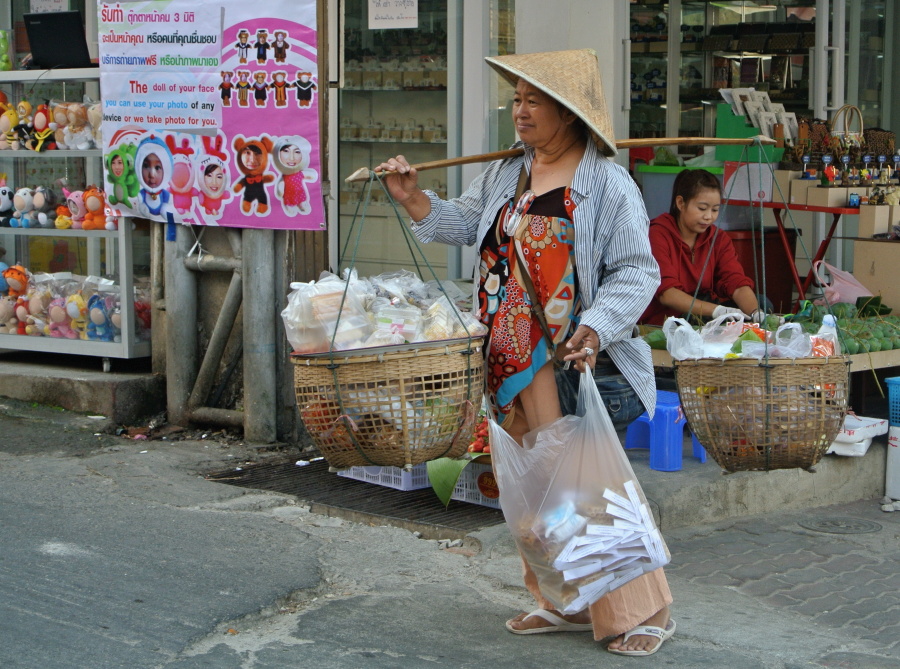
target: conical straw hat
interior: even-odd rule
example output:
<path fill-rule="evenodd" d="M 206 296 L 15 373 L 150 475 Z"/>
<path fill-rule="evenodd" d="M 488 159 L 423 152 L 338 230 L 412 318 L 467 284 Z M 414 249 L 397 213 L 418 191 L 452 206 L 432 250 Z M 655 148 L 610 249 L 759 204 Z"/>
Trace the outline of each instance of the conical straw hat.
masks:
<path fill-rule="evenodd" d="M 521 78 L 555 99 L 585 122 L 601 152 L 610 157 L 617 154 L 613 129 L 602 87 L 598 59 L 595 51 L 591 49 L 572 50 L 488 57 L 484 59 L 515 87 Z"/>

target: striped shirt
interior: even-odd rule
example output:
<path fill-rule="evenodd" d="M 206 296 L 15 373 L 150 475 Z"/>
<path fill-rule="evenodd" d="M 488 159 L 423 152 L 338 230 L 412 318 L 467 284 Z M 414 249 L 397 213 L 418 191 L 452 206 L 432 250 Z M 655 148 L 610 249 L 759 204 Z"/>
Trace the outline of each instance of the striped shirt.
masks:
<path fill-rule="evenodd" d="M 626 170 L 603 156 L 592 142 L 588 142 L 584 155 L 576 171 L 571 187 L 574 200 L 575 258 L 583 307 L 579 321 L 596 332 L 604 349 L 635 390 L 651 417 L 655 409 L 656 391 L 650 349 L 642 338 L 633 336 L 634 326 L 651 300 L 660 281 L 659 268 L 652 254 L 648 235 L 649 221 L 641 195 Z M 459 198 L 444 201 L 430 191 L 425 191 L 431 202 L 431 212 L 411 228 L 422 242 L 436 241 L 458 246 L 475 244 L 479 248 L 501 207 L 514 197 L 522 165 L 530 172 L 534 150 L 520 142 L 514 146 L 525 146 L 525 156 L 491 163 Z M 475 280 L 478 286 L 477 266 Z"/>

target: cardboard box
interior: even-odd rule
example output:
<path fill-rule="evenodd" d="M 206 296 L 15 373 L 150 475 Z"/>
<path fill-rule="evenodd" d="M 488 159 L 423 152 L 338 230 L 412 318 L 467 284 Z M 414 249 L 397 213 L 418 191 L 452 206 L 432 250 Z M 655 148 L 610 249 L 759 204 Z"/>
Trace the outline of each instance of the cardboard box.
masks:
<path fill-rule="evenodd" d="M 647 43 L 647 51 L 650 53 L 662 53 L 667 52 L 668 48 L 668 42 L 664 40 L 662 41 L 653 41 Z"/>
<path fill-rule="evenodd" d="M 858 237 L 872 237 L 877 234 L 882 234 L 888 232 L 890 227 L 891 207 L 887 205 L 861 205 L 859 211 L 859 216 Z"/>
<path fill-rule="evenodd" d="M 349 89 L 362 89 L 362 81 L 363 73 L 360 71 L 345 71 L 344 76 L 344 88 Z"/>
<path fill-rule="evenodd" d="M 795 179 L 791 181 L 790 192 L 790 204 L 806 205 L 807 203 L 808 189 L 816 187 L 819 183 L 818 179 Z"/>
<path fill-rule="evenodd" d="M 403 77 L 404 73 L 398 70 L 387 70 L 382 72 L 382 88 L 385 90 L 401 90 L 403 86 Z"/>
<path fill-rule="evenodd" d="M 774 170 L 776 186 L 773 191 L 772 196 L 772 201 L 777 202 L 792 202 L 790 193 L 791 191 L 792 182 L 800 177 L 802 173 L 800 171 L 786 170 L 779 170 Z"/>
<path fill-rule="evenodd" d="M 859 241 L 854 243 L 854 266 L 853 275 L 858 280 L 875 295 L 881 295 L 883 304 L 891 307 L 897 310 L 900 306 L 900 283 L 897 279 L 897 268 L 900 264 L 900 243 L 887 241 Z"/>
<path fill-rule="evenodd" d="M 362 88 L 366 90 L 379 90 L 382 88 L 383 78 L 383 73 L 380 71 L 362 71 Z"/>
<path fill-rule="evenodd" d="M 417 88 L 422 86 L 422 82 L 424 75 L 423 71 L 404 71 L 402 74 L 402 85 L 406 88 Z"/>
<path fill-rule="evenodd" d="M 819 207 L 846 207 L 848 203 L 849 191 L 848 187 L 816 187 L 807 189 L 807 205 Z"/>

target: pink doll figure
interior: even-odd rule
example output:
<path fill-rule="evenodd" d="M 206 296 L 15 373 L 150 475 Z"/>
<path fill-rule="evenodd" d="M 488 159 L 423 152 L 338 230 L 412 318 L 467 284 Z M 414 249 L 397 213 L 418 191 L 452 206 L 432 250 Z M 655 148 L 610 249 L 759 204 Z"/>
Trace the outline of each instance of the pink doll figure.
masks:
<path fill-rule="evenodd" d="M 226 171 L 228 161 L 228 157 L 223 149 L 224 137 L 221 133 L 214 137 L 203 136 L 202 140 L 205 153 L 200 157 L 197 167 L 198 172 L 197 177 L 199 188 L 199 203 L 207 215 L 218 217 L 223 203 L 231 199 L 231 193 L 227 187 L 228 179 Z"/>
<path fill-rule="evenodd" d="M 180 146 L 176 146 L 176 138 L 172 135 L 167 135 L 165 141 L 171 152 L 173 163 L 169 191 L 172 196 L 172 203 L 178 214 L 184 214 L 190 211 L 193 207 L 194 198 L 200 195 L 200 191 L 194 187 L 195 173 L 191 159 L 195 151 L 190 146 L 189 138 L 183 138 Z"/>
<path fill-rule="evenodd" d="M 311 212 L 308 192 L 305 181 L 315 181 L 318 177 L 317 172 L 309 167 L 309 158 L 311 147 L 309 141 L 300 136 L 283 136 L 276 140 L 273 151 L 273 160 L 275 167 L 281 175 L 276 185 L 276 196 L 281 200 L 285 213 L 289 216 L 295 216 L 299 213 L 305 215 Z"/>
<path fill-rule="evenodd" d="M 67 104 L 67 125 L 64 129 L 64 137 L 66 148 L 70 149 L 85 150 L 89 149 L 93 147 L 93 139 L 92 130 L 88 122 L 87 107 L 82 103 L 72 102 Z"/>
<path fill-rule="evenodd" d="M 34 207 L 34 191 L 30 188 L 20 188 L 15 193 L 13 199 L 14 211 L 11 226 L 18 228 L 27 228 L 32 227 L 32 219 Z"/>
<path fill-rule="evenodd" d="M 45 330 L 45 334 L 51 337 L 57 338 L 78 339 L 78 333 L 73 330 L 71 326 L 71 318 L 68 313 L 66 306 L 66 298 L 62 297 L 55 297 L 51 302 L 48 309 L 48 322 Z"/>
<path fill-rule="evenodd" d="M 84 192 L 80 190 L 70 191 L 63 187 L 63 192 L 66 198 L 66 206 L 70 212 L 71 228 L 76 229 L 82 229 L 84 220 L 87 210 L 84 201 Z"/>
<path fill-rule="evenodd" d="M 39 227 L 46 228 L 53 228 L 56 215 L 55 211 L 57 206 L 57 197 L 54 191 L 39 185 L 34 191 L 33 200 L 34 210 L 33 219 Z"/>
<path fill-rule="evenodd" d="M 70 326 L 76 334 L 78 339 L 87 339 L 87 332 L 88 314 L 87 305 L 82 295 L 78 292 L 68 296 L 65 302 L 66 311 L 71 320 Z"/>

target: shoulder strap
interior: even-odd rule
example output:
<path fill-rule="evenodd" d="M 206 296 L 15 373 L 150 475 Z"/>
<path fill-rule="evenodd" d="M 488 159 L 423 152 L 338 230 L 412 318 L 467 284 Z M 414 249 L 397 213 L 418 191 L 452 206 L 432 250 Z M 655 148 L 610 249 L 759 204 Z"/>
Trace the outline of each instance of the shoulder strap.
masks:
<path fill-rule="evenodd" d="M 531 302 L 532 311 L 536 318 L 547 341 L 551 353 L 555 353 L 555 345 L 541 304 L 538 298 L 525 261 L 522 255 L 518 241 L 511 237 L 510 242 L 515 250 L 517 262 L 521 269 L 520 274 L 522 282 Z M 528 174 L 523 163 L 518 182 L 514 202 L 518 201 L 525 189 L 528 179 Z"/>

